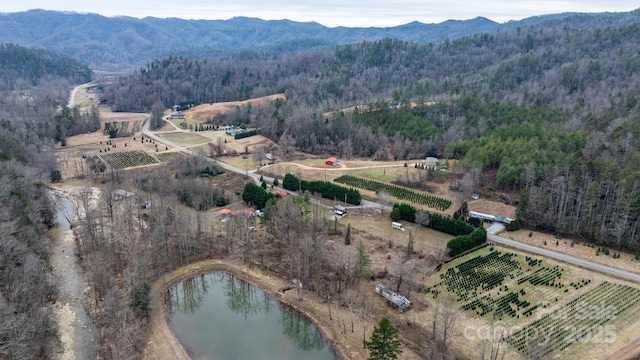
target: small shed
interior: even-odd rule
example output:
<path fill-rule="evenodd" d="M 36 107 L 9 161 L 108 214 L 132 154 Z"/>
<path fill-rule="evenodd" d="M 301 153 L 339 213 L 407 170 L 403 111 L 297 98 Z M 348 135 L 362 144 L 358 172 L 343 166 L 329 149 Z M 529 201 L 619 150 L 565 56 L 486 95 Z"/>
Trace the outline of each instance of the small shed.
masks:
<path fill-rule="evenodd" d="M 331 158 L 326 159 L 325 164 L 328 165 L 332 165 L 330 166 L 336 165 L 337 161 L 337 158 L 333 157 L 329 157 Z"/>
<path fill-rule="evenodd" d="M 273 164 L 275 161 L 275 156 L 271 153 L 267 153 L 266 152 L 265 157 L 267 160 L 269 164 Z"/>

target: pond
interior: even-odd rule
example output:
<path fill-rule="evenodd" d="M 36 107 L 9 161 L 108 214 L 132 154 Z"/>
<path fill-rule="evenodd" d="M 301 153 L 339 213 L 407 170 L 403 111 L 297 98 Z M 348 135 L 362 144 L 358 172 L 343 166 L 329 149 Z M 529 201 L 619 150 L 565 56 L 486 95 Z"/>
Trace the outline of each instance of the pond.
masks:
<path fill-rule="evenodd" d="M 165 303 L 171 328 L 176 336 L 193 359 L 213 359 L 217 360 L 238 359 L 289 359 L 332 360 L 337 358 L 329 347 L 322 333 L 304 314 L 280 302 L 269 294 L 247 282 L 226 272 L 212 272 L 187 279 L 170 288 L 165 295 Z"/>

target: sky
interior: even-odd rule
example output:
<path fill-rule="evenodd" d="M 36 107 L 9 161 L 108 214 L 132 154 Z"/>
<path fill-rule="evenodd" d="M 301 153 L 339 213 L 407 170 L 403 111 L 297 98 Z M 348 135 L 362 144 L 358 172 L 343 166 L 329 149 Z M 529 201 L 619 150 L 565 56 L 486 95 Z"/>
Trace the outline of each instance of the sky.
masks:
<path fill-rule="evenodd" d="M 449 19 L 464 20 L 482 16 L 501 23 L 511 20 L 519 20 L 530 16 L 568 12 L 619 12 L 635 10 L 640 7 L 638 0 L 488 0 L 484 1 L 460 0 L 286 0 L 111 0 L 13 0 L 0 3 L 0 12 L 7 13 L 38 9 L 94 13 L 106 16 L 127 16 L 141 18 L 148 16 L 163 18 L 174 17 L 186 19 L 209 19 L 224 20 L 239 16 L 244 16 L 272 20 L 286 19 L 303 22 L 314 21 L 329 27 L 343 26 L 350 27 L 390 27 L 417 21 L 424 23 L 438 23 Z"/>

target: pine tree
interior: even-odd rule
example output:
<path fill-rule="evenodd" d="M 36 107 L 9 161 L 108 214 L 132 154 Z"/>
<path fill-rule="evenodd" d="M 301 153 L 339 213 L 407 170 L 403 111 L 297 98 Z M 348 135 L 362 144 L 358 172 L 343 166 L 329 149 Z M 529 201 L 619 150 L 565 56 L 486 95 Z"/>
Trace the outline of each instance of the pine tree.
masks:
<path fill-rule="evenodd" d="M 398 207 L 394 207 L 391 212 L 390 215 L 390 216 L 393 221 L 397 221 L 401 219 L 401 215 L 400 210 Z"/>
<path fill-rule="evenodd" d="M 366 249 L 363 243 L 359 241 L 358 248 L 358 259 L 356 272 L 358 277 L 365 279 L 371 276 L 371 260 L 369 256 L 366 251 Z"/>
<path fill-rule="evenodd" d="M 397 359 L 398 355 L 402 353 L 401 344 L 397 337 L 398 331 L 387 318 L 383 318 L 374 329 L 369 341 L 365 341 L 365 347 L 370 351 L 369 360 L 376 360 Z"/>
<path fill-rule="evenodd" d="M 350 245 L 351 241 L 351 231 L 350 222 L 347 227 L 345 238 L 345 245 Z"/>

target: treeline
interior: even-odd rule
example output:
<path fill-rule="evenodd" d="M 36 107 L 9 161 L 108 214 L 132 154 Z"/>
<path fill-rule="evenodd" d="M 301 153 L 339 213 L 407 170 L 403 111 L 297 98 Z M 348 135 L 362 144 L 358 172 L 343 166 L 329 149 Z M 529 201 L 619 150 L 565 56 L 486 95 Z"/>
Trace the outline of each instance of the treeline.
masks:
<path fill-rule="evenodd" d="M 314 50 L 267 61 L 249 60 L 200 62 L 177 58 L 154 62 L 131 77 L 121 79 L 105 89 L 105 97 L 115 110 L 147 111 L 158 98 L 167 105 L 185 102 L 200 103 L 243 99 L 280 92 L 286 92 L 287 101 L 258 109 L 245 109 L 236 119 L 261 129 L 261 134 L 281 143 L 286 151 L 294 149 L 312 153 L 330 153 L 342 158 L 365 157 L 384 160 L 422 157 L 427 154 L 460 159 L 470 173 L 495 172 L 496 176 L 470 176 L 456 189 L 483 187 L 523 193 L 518 216 L 528 226 L 640 251 L 640 219 L 636 206 L 637 185 L 633 174 L 637 171 L 640 101 L 640 61 L 635 50 L 640 42 L 640 22 L 629 25 L 573 29 L 569 26 L 549 28 L 529 27 L 492 35 L 484 34 L 448 41 L 440 45 L 419 45 L 393 40 L 365 42 L 329 50 Z M 358 111 L 338 111 L 328 117 L 325 111 L 343 109 L 358 105 Z"/>
<path fill-rule="evenodd" d="M 334 50 L 315 50 L 268 61 L 256 60 L 216 61 L 200 62 L 174 57 L 151 63 L 131 77 L 121 79 L 105 89 L 105 99 L 116 111 L 149 111 L 157 99 L 165 104 L 202 103 L 239 100 L 285 91 L 289 100 L 279 108 L 252 109 L 241 117 L 248 125 L 262 128 L 262 134 L 276 141 L 284 134 L 292 136 L 299 150 L 317 153 L 337 151 L 341 157 L 361 156 L 383 158 L 422 156 L 430 150 L 441 155 L 449 141 L 472 138 L 503 125 L 527 123 L 542 117 L 542 125 L 575 128 L 607 125 L 602 116 L 622 101 L 634 109 L 634 95 L 626 101 L 628 93 L 636 94 L 640 67 L 631 45 L 638 43 L 638 25 L 589 30 L 524 28 L 495 35 L 478 35 L 433 46 L 411 44 L 400 41 L 384 40 L 340 47 Z M 328 109 L 340 109 L 359 105 L 359 113 L 339 112 L 328 121 L 321 115 Z M 377 114 L 368 115 L 362 104 L 370 104 Z M 419 106 L 433 101 L 433 106 Z M 461 97 L 460 102 L 450 102 Z"/>
<path fill-rule="evenodd" d="M 549 169 L 559 165 L 570 165 L 583 160 L 583 153 L 589 137 L 586 131 L 575 131 L 569 132 L 554 128 L 549 129 L 533 124 L 525 125 L 514 125 L 487 132 L 484 136 L 470 140 L 462 140 L 450 143 L 445 150 L 445 157 L 463 159 L 462 164 L 468 168 L 478 168 L 483 172 L 487 170 L 497 170 L 496 184 L 504 189 L 518 189 L 524 185 L 526 176 L 532 176 L 536 179 L 542 178 Z M 527 167 L 531 173 L 526 172 Z"/>
<path fill-rule="evenodd" d="M 53 147 L 58 104 L 66 104 L 71 84 L 79 79 L 84 82 L 86 74 L 82 69 L 71 67 L 66 72 L 57 67 L 75 63 L 68 59 L 61 59 L 56 56 L 4 44 L 0 49 L 0 152 L 0 220 L 2 226 L 0 232 L 1 245 L 0 258 L 0 315 L 0 358 L 23 359 L 46 358 L 59 351 L 59 339 L 55 336 L 57 326 L 52 306 L 58 299 L 58 293 L 54 285 L 54 278 L 51 274 L 50 242 L 46 230 L 53 225 L 55 209 L 46 185 L 56 173 L 57 165 Z"/>
<path fill-rule="evenodd" d="M 68 57 L 57 55 L 53 53 L 38 49 L 31 49 L 12 44 L 0 44 L 0 90 L 14 90 L 39 85 L 42 81 L 55 78 L 63 78 L 67 79 L 73 83 L 85 83 L 91 81 L 92 71 L 85 65 Z"/>
<path fill-rule="evenodd" d="M 325 181 L 309 181 L 301 180 L 292 174 L 288 173 L 284 177 L 282 185 L 285 189 L 293 191 L 307 191 L 313 194 L 319 194 L 324 198 L 335 200 L 344 201 L 351 204 L 359 205 L 361 201 L 361 195 L 358 190 L 353 189 L 341 186 Z"/>
<path fill-rule="evenodd" d="M 60 142 L 62 146 L 66 146 L 67 137 L 75 135 L 93 132 L 100 130 L 99 112 L 96 106 L 91 108 L 89 112 L 80 112 L 78 107 L 68 108 L 67 106 L 63 106 L 61 111 L 54 118 L 55 129 L 53 137 L 56 142 Z M 45 131 L 49 131 L 49 129 L 45 129 Z"/>
<path fill-rule="evenodd" d="M 210 59 L 229 57 L 236 59 L 269 59 L 313 48 L 328 48 L 346 44 L 359 43 L 368 39 L 394 38 L 425 44 L 439 44 L 447 40 L 482 32 L 502 33 L 519 28 L 525 29 L 530 26 L 591 29 L 599 27 L 616 27 L 638 21 L 638 11 L 609 13 L 577 14 L 568 13 L 538 16 L 500 24 L 481 17 L 460 21 L 447 21 L 440 24 L 427 24 L 415 23 L 386 28 L 355 28 L 343 27 L 329 28 L 316 23 L 236 17 L 228 20 L 186 20 L 175 18 L 162 19 L 151 17 L 140 19 L 129 17 L 107 17 L 96 14 L 83 14 L 68 12 L 37 10 L 15 13 L 4 13 L 0 30 L 11 42 L 42 47 L 50 51 L 79 59 L 94 68 L 117 70 L 147 63 L 152 60 L 179 53 L 191 58 Z"/>

